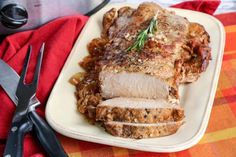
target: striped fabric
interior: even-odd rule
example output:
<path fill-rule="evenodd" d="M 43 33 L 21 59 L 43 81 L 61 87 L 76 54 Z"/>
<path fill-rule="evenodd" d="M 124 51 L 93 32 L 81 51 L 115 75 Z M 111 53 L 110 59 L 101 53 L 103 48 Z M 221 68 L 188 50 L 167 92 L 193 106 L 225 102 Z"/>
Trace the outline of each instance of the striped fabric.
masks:
<path fill-rule="evenodd" d="M 227 16 L 223 17 L 222 14 L 219 19 L 223 20 L 224 25 L 229 25 L 225 26 L 226 36 L 226 44 L 221 72 L 217 91 L 208 127 L 206 132 L 204 136 L 198 144 L 189 149 L 180 152 L 172 153 L 154 153 L 138 151 L 115 147 L 98 144 L 71 139 L 66 137 L 60 136 L 59 137 L 62 143 L 70 157 L 236 157 L 236 16 L 232 17 L 230 21 Z M 232 25 L 232 20 L 234 20 L 235 25 Z"/>

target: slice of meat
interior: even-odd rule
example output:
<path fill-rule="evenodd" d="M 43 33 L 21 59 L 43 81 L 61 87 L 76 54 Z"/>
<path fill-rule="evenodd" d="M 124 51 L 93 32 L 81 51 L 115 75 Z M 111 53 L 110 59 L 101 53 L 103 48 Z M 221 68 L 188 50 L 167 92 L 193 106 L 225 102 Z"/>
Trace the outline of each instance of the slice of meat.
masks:
<path fill-rule="evenodd" d="M 113 122 L 106 122 L 105 121 L 104 126 L 107 132 L 114 136 L 116 136 L 128 138 L 133 138 L 137 139 L 154 137 L 158 137 L 170 135 L 175 133 L 184 122 L 182 121 L 175 122 L 159 123 L 133 123 L 117 122 L 111 121 Z"/>
<path fill-rule="evenodd" d="M 101 83 L 100 87 L 102 92 L 102 96 L 105 98 L 124 97 L 148 98 L 153 99 L 162 98 L 166 99 L 168 98 L 170 94 L 170 90 L 171 86 L 167 83 L 164 81 L 159 79 L 152 76 L 141 73 L 132 73 L 124 72 L 116 73 L 103 71 L 99 74 L 99 78 Z"/>
<path fill-rule="evenodd" d="M 183 119 L 184 117 L 184 112 L 183 108 L 179 105 L 175 104 L 172 104 L 168 102 L 164 99 L 159 99 L 155 100 L 151 99 L 131 98 L 123 98 L 119 97 L 121 98 L 115 98 L 106 100 L 101 102 L 96 108 L 96 120 L 99 121 L 120 121 L 124 122 L 141 123 L 151 123 L 162 122 L 179 121 Z"/>

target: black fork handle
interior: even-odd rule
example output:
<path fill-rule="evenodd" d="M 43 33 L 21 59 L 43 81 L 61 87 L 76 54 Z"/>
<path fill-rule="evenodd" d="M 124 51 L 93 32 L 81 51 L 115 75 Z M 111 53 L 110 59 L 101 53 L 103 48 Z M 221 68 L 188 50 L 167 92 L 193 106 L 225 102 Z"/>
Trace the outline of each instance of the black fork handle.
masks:
<path fill-rule="evenodd" d="M 32 111 L 28 113 L 28 115 L 32 122 L 34 126 L 33 128 L 39 141 L 43 147 L 46 152 L 47 152 L 48 156 L 53 157 L 68 157 L 60 143 L 50 126 L 34 111 Z"/>
<path fill-rule="evenodd" d="M 32 129 L 32 124 L 26 117 L 18 121 L 12 123 L 8 136 L 6 145 L 4 153 L 4 157 L 22 157 L 23 155 L 23 141 L 24 135 Z"/>

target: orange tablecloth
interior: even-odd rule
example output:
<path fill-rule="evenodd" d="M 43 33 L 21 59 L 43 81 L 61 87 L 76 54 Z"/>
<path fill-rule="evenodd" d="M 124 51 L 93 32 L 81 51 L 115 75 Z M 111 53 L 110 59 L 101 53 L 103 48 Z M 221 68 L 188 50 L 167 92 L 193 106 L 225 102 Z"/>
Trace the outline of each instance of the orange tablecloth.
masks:
<path fill-rule="evenodd" d="M 70 157 L 236 157 L 236 14 L 229 14 L 217 16 L 223 23 L 225 25 L 226 37 L 226 43 L 222 67 L 219 81 L 214 103 L 212 110 L 210 119 L 207 130 L 204 136 L 198 144 L 189 149 L 180 152 L 172 153 L 155 153 L 145 152 L 109 146 L 87 142 L 71 139 L 66 137 L 60 136 L 59 137 L 66 151 Z"/>

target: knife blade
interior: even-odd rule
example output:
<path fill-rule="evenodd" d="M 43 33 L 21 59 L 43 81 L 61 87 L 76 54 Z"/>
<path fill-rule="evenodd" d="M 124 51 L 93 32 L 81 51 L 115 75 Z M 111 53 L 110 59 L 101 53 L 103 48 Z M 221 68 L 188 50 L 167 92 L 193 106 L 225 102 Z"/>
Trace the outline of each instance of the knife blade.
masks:
<path fill-rule="evenodd" d="M 66 153 L 58 140 L 56 136 L 53 132 L 51 128 L 35 111 L 34 107 L 40 104 L 39 100 L 35 97 L 30 101 L 31 109 L 30 107 L 29 117 L 34 125 L 33 129 L 39 141 L 42 145 L 45 150 L 50 157 L 67 157 Z M 14 103 L 16 105 L 18 104 L 18 100 L 16 96 L 15 95 L 18 84 L 20 78 L 18 74 L 6 63 L 1 59 L 0 60 L 0 85 L 8 95 L 10 98 Z"/>
<path fill-rule="evenodd" d="M 16 96 L 15 95 L 17 87 L 19 80 L 20 77 L 19 76 L 10 66 L 1 59 L 0 60 L 0 86 L 2 86 L 2 87 L 7 94 L 14 103 L 16 105 L 18 104 L 18 100 Z M 30 105 L 35 106 L 39 105 L 40 103 L 39 101 L 35 96 L 30 103 Z"/>

